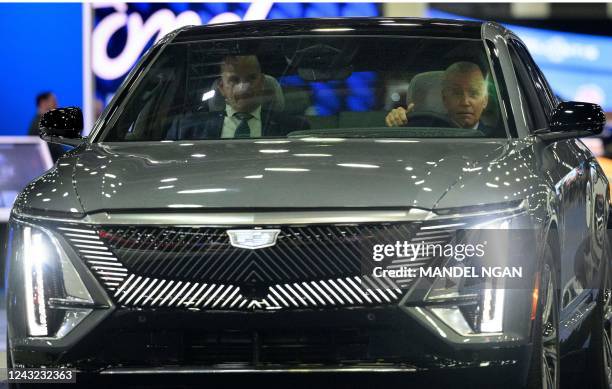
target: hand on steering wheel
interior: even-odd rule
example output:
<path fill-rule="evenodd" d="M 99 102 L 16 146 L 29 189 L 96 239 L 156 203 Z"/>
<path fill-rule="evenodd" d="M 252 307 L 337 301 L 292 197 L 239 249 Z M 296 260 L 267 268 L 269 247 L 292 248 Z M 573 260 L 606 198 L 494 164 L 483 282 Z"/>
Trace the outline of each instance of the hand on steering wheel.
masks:
<path fill-rule="evenodd" d="M 391 110 L 385 119 L 387 126 L 392 127 L 408 126 L 419 127 L 458 127 L 447 116 L 433 111 L 415 111 L 415 103 L 410 103 L 407 108 L 399 107 Z"/>
<path fill-rule="evenodd" d="M 394 109 L 389 112 L 386 117 L 385 120 L 388 127 L 396 127 L 403 126 L 407 125 L 408 121 L 408 114 L 414 110 L 414 102 L 407 105 L 407 109 L 400 107 Z"/>

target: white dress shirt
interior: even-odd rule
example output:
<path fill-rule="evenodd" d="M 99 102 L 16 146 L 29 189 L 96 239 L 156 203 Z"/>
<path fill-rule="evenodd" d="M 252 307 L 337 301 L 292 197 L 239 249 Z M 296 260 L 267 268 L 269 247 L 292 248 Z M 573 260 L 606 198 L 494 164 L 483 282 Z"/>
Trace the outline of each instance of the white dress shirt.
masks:
<path fill-rule="evenodd" d="M 237 111 L 230 106 L 226 104 L 226 116 L 224 120 L 221 138 L 235 138 L 235 132 L 241 121 L 234 115 Z M 253 138 L 262 137 L 261 107 L 261 105 L 254 110 L 248 113 L 252 116 L 247 122 L 250 129 L 250 137 Z"/>

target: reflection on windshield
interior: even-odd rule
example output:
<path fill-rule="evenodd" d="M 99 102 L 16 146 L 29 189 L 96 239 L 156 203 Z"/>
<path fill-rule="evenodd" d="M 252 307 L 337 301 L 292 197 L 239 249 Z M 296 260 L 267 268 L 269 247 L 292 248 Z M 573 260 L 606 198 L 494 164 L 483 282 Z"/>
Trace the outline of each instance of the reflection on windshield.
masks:
<path fill-rule="evenodd" d="M 506 137 L 505 127 L 501 118 L 497 94 L 482 42 L 472 40 L 380 37 L 290 37 L 236 41 L 232 40 L 169 45 L 160 54 L 123 108 L 108 122 L 99 141 L 186 140 L 274 138 L 339 138 Z"/>

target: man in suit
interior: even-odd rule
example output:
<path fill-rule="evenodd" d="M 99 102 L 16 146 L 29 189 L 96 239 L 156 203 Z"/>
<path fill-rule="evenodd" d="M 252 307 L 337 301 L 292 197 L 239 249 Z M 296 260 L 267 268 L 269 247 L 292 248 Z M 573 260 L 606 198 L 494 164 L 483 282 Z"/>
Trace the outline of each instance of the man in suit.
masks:
<path fill-rule="evenodd" d="M 220 69 L 221 76 L 216 89 L 223 97 L 225 101 L 225 109 L 197 113 L 184 119 L 178 129 L 172 129 L 166 136 L 171 139 L 204 139 L 239 138 L 281 137 L 292 131 L 307 130 L 309 126 L 305 120 L 270 109 L 265 104 L 268 92 L 264 87 L 265 77 L 261 70 L 260 64 L 257 57 L 253 55 L 228 56 L 223 59 Z"/>
<path fill-rule="evenodd" d="M 459 128 L 470 129 L 476 129 L 487 135 L 494 133 L 495 129 L 486 126 L 479 120 L 488 103 L 488 93 L 485 78 L 479 66 L 471 62 L 463 61 L 454 63 L 445 70 L 442 82 L 442 100 L 447 112 L 448 121 Z M 386 123 L 388 127 L 405 126 L 410 125 L 410 114 L 415 111 L 415 104 L 411 101 L 406 108 L 398 107 L 389 112 L 386 118 Z"/>
<path fill-rule="evenodd" d="M 40 136 L 40 129 L 39 125 L 42 115 L 51 110 L 56 109 L 58 105 L 56 97 L 54 93 L 49 91 L 40 93 L 36 97 L 36 113 L 33 119 L 31 120 L 27 135 L 32 136 Z M 51 143 L 47 143 L 52 159 L 54 162 L 66 152 L 67 148 L 62 145 Z"/>
<path fill-rule="evenodd" d="M 33 136 L 39 136 L 40 131 L 39 126 L 40 119 L 44 113 L 57 108 L 57 98 L 52 92 L 48 91 L 38 94 L 36 97 L 36 114 L 32 120 L 29 127 L 28 131 L 28 135 Z"/>

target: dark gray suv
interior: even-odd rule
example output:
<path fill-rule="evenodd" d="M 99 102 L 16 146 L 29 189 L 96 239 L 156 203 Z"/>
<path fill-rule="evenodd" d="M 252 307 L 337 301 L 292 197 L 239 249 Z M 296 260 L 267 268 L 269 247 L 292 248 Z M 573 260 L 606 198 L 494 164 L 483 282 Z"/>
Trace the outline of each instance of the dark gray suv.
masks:
<path fill-rule="evenodd" d="M 606 232 L 610 201 L 606 176 L 579 138 L 600 133 L 606 121 L 599 105 L 558 101 L 522 42 L 513 33 L 494 23 L 382 18 L 261 21 L 181 28 L 155 44 L 135 67 L 86 138 L 81 138 L 82 116 L 78 107 L 50 111 L 41 120 L 41 136 L 48 141 L 74 146 L 51 170 L 28 185 L 19 196 L 11 214 L 8 270 L 9 366 L 77 369 L 79 382 L 99 382 L 103 379 L 158 379 L 172 376 L 176 385 L 237 376 L 335 376 L 370 379 L 426 380 L 431 387 L 451 379 L 454 386 L 557 388 L 565 372 L 582 371 L 595 388 L 611 385 L 609 262 Z M 478 242 L 474 232 L 492 234 Z"/>

